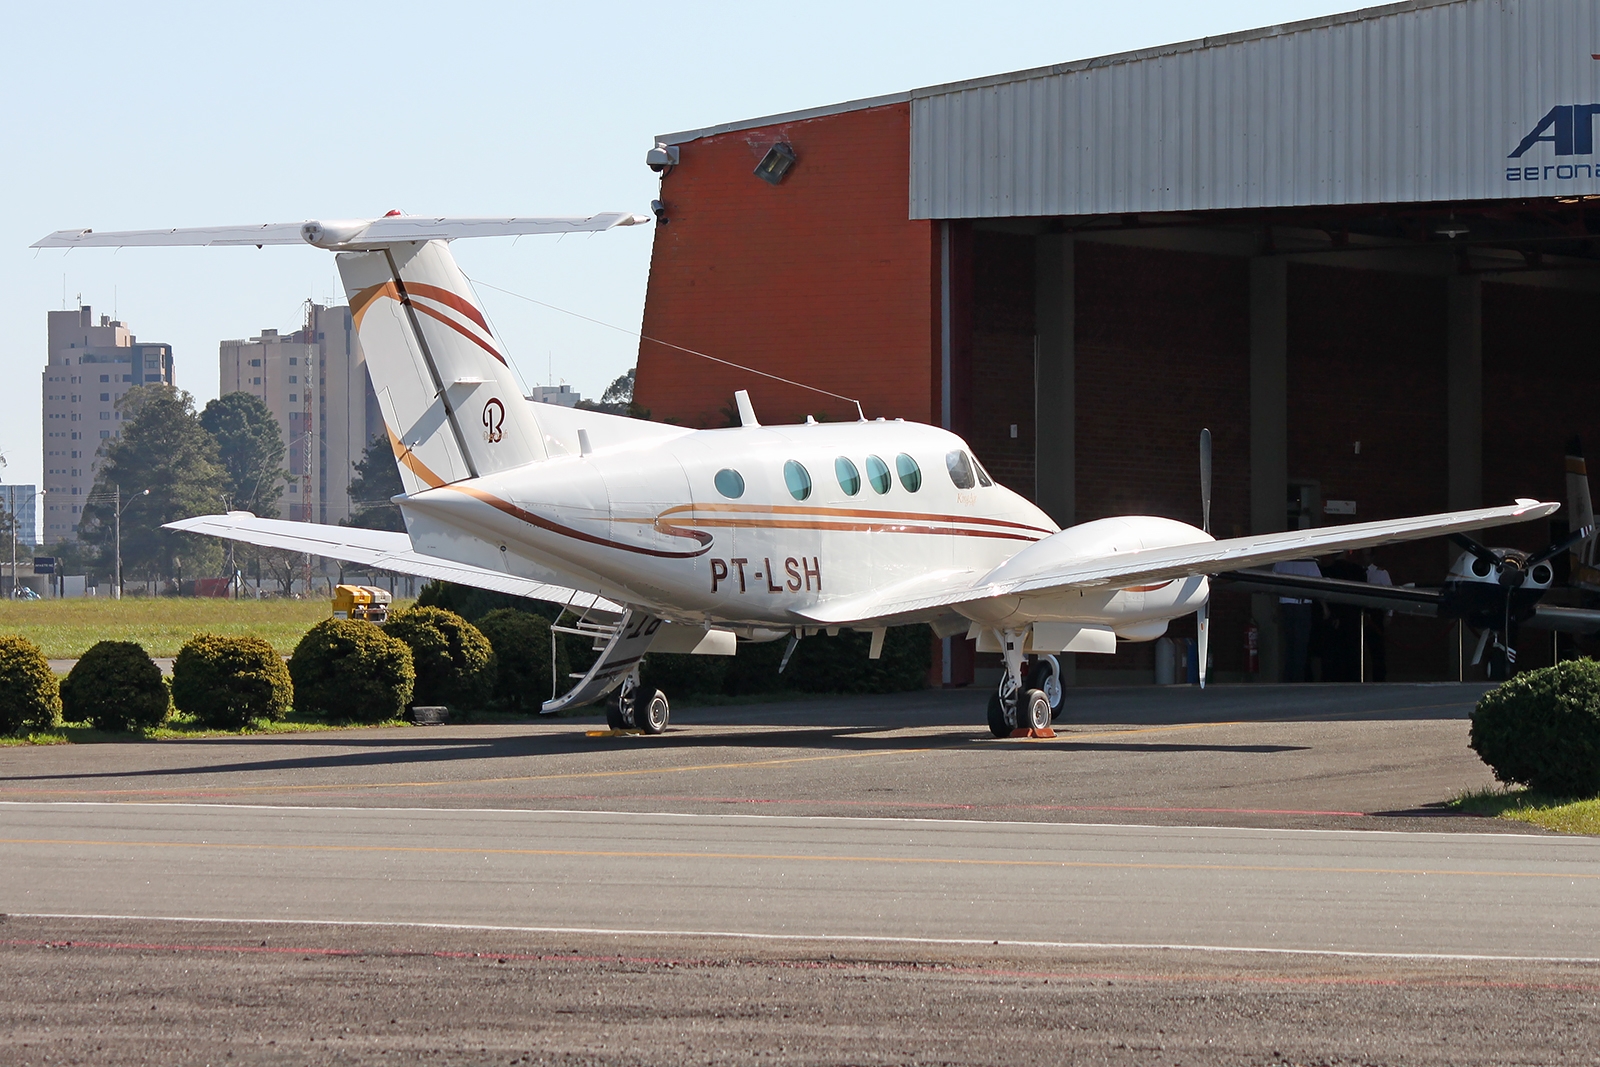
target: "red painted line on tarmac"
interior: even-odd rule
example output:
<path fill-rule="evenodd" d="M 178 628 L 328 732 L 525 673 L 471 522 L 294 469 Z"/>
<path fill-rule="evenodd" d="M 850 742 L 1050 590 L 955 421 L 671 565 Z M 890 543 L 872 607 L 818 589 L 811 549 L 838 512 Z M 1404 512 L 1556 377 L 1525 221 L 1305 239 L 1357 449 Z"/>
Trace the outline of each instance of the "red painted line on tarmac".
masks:
<path fill-rule="evenodd" d="M 537 953 L 450 950 L 420 951 L 252 945 L 227 945 L 39 939 L 0 939 L 0 946 L 6 947 L 148 952 L 262 954 L 309 957 L 350 958 L 370 956 L 533 962 L 616 963 L 670 967 L 766 966 L 800 970 L 867 970 L 1018 979 L 1158 983 L 1193 983 L 1206 982 L 1303 986 L 1425 987 L 1590 992 L 1600 992 L 1600 983 L 1525 982 L 1483 979 L 1411 979 L 1399 976 L 1281 975 L 1245 975 L 1233 973 L 1187 972 L 1174 974 L 1098 971 L 1048 971 L 955 965 L 936 962 L 884 961 L 867 959 L 793 960 L 725 960 L 687 957 L 633 956 L 622 954 Z"/>

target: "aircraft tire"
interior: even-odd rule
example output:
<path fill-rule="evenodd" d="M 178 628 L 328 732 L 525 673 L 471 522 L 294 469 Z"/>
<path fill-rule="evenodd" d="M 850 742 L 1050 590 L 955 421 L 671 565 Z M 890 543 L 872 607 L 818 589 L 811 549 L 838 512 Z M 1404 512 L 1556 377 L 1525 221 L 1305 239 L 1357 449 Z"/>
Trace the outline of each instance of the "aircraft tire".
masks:
<path fill-rule="evenodd" d="M 1059 682 L 1054 680 L 1054 675 L 1048 662 L 1042 660 L 1035 664 L 1027 676 L 1026 687 L 1043 691 L 1051 702 L 1051 721 L 1057 721 L 1064 710 L 1064 692 Z"/>
<path fill-rule="evenodd" d="M 635 726 L 644 733 L 657 735 L 663 733 L 667 726 L 670 715 L 670 704 L 665 694 L 658 689 L 648 688 L 636 691 L 633 700 Z"/>
<path fill-rule="evenodd" d="M 1052 717 L 1048 698 L 1043 690 L 1030 688 L 1025 690 L 1020 694 L 1018 707 L 1017 724 L 1019 728 L 1044 729 L 1048 727 Z"/>
<path fill-rule="evenodd" d="M 633 724 L 628 720 L 632 717 L 626 713 L 622 703 L 622 693 L 620 689 L 611 693 L 606 702 L 606 716 L 608 727 L 613 730 L 623 730 L 633 728 Z"/>
<path fill-rule="evenodd" d="M 993 736 L 997 738 L 1009 737 L 1013 727 L 1006 720 L 998 692 L 990 695 L 987 714 L 989 727 Z"/>

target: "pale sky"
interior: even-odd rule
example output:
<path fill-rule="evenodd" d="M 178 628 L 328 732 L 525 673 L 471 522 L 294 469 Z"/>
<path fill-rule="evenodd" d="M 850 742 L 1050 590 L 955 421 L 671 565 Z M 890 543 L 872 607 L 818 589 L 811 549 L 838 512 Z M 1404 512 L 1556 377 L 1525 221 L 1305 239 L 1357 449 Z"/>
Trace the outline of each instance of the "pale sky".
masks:
<path fill-rule="evenodd" d="M 343 303 L 331 254 L 310 248 L 38 251 L 26 246 L 50 231 L 66 228 L 123 229 L 375 216 L 393 208 L 427 215 L 544 215 L 647 209 L 659 186 L 642 161 L 656 134 L 1352 10 L 1338 0 L 1088 0 L 886 3 L 811 0 L 805 4 L 396 3 L 19 4 L 8 10 L 0 58 L 5 207 L 0 220 L 0 448 L 5 482 L 40 482 L 40 375 L 46 355 L 46 311 L 82 302 L 125 321 L 141 341 L 173 344 L 178 383 L 202 403 L 216 395 L 218 341 L 299 327 L 306 298 Z M 470 276 L 632 330 L 641 322 L 652 227 L 589 236 L 459 242 L 454 253 Z M 566 381 L 590 397 L 635 362 L 636 340 L 484 289 L 486 308 L 526 382 Z"/>

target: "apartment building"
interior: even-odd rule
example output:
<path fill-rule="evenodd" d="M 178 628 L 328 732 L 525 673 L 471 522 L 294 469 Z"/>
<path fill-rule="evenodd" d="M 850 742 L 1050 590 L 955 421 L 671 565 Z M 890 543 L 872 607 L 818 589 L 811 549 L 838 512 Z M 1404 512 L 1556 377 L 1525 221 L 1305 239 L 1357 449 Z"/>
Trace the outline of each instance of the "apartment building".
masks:
<path fill-rule="evenodd" d="M 77 539 L 83 506 L 94 482 L 102 447 L 120 436 L 123 415 L 118 403 L 129 388 L 141 384 L 175 384 L 171 345 L 138 342 L 125 323 L 101 314 L 97 323 L 90 307 L 81 305 L 78 309 L 48 312 L 48 363 L 42 374 L 44 486 L 42 539 L 47 543 Z"/>
<path fill-rule="evenodd" d="M 283 494 L 285 518 L 334 524 L 352 514 L 348 486 L 369 436 L 369 429 L 382 426 L 349 309 L 345 306 L 329 307 L 307 301 L 303 327 L 290 333 L 265 328 L 254 339 L 222 341 L 219 347 L 219 393 L 242 391 L 261 397 L 280 424 L 287 452 L 286 467 L 293 477 Z"/>

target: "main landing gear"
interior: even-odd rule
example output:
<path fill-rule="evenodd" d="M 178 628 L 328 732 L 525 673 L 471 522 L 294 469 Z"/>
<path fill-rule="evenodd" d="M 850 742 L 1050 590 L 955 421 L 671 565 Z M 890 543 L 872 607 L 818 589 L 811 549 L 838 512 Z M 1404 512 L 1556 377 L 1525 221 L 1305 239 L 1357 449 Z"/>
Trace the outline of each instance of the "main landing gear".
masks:
<path fill-rule="evenodd" d="M 666 695 L 658 689 L 639 685 L 638 671 L 634 670 L 606 701 L 607 725 L 613 730 L 639 730 L 647 734 L 660 735 L 666 728 L 670 714 L 670 706 Z"/>
<path fill-rule="evenodd" d="M 1047 655 L 1038 658 L 1029 669 L 1022 648 L 1022 633 L 1006 630 L 1000 637 L 1005 670 L 996 693 L 990 696 L 988 707 L 988 725 L 994 737 L 1011 737 L 1015 731 L 1046 731 L 1061 712 L 1062 694 L 1059 664 L 1056 657 Z"/>

